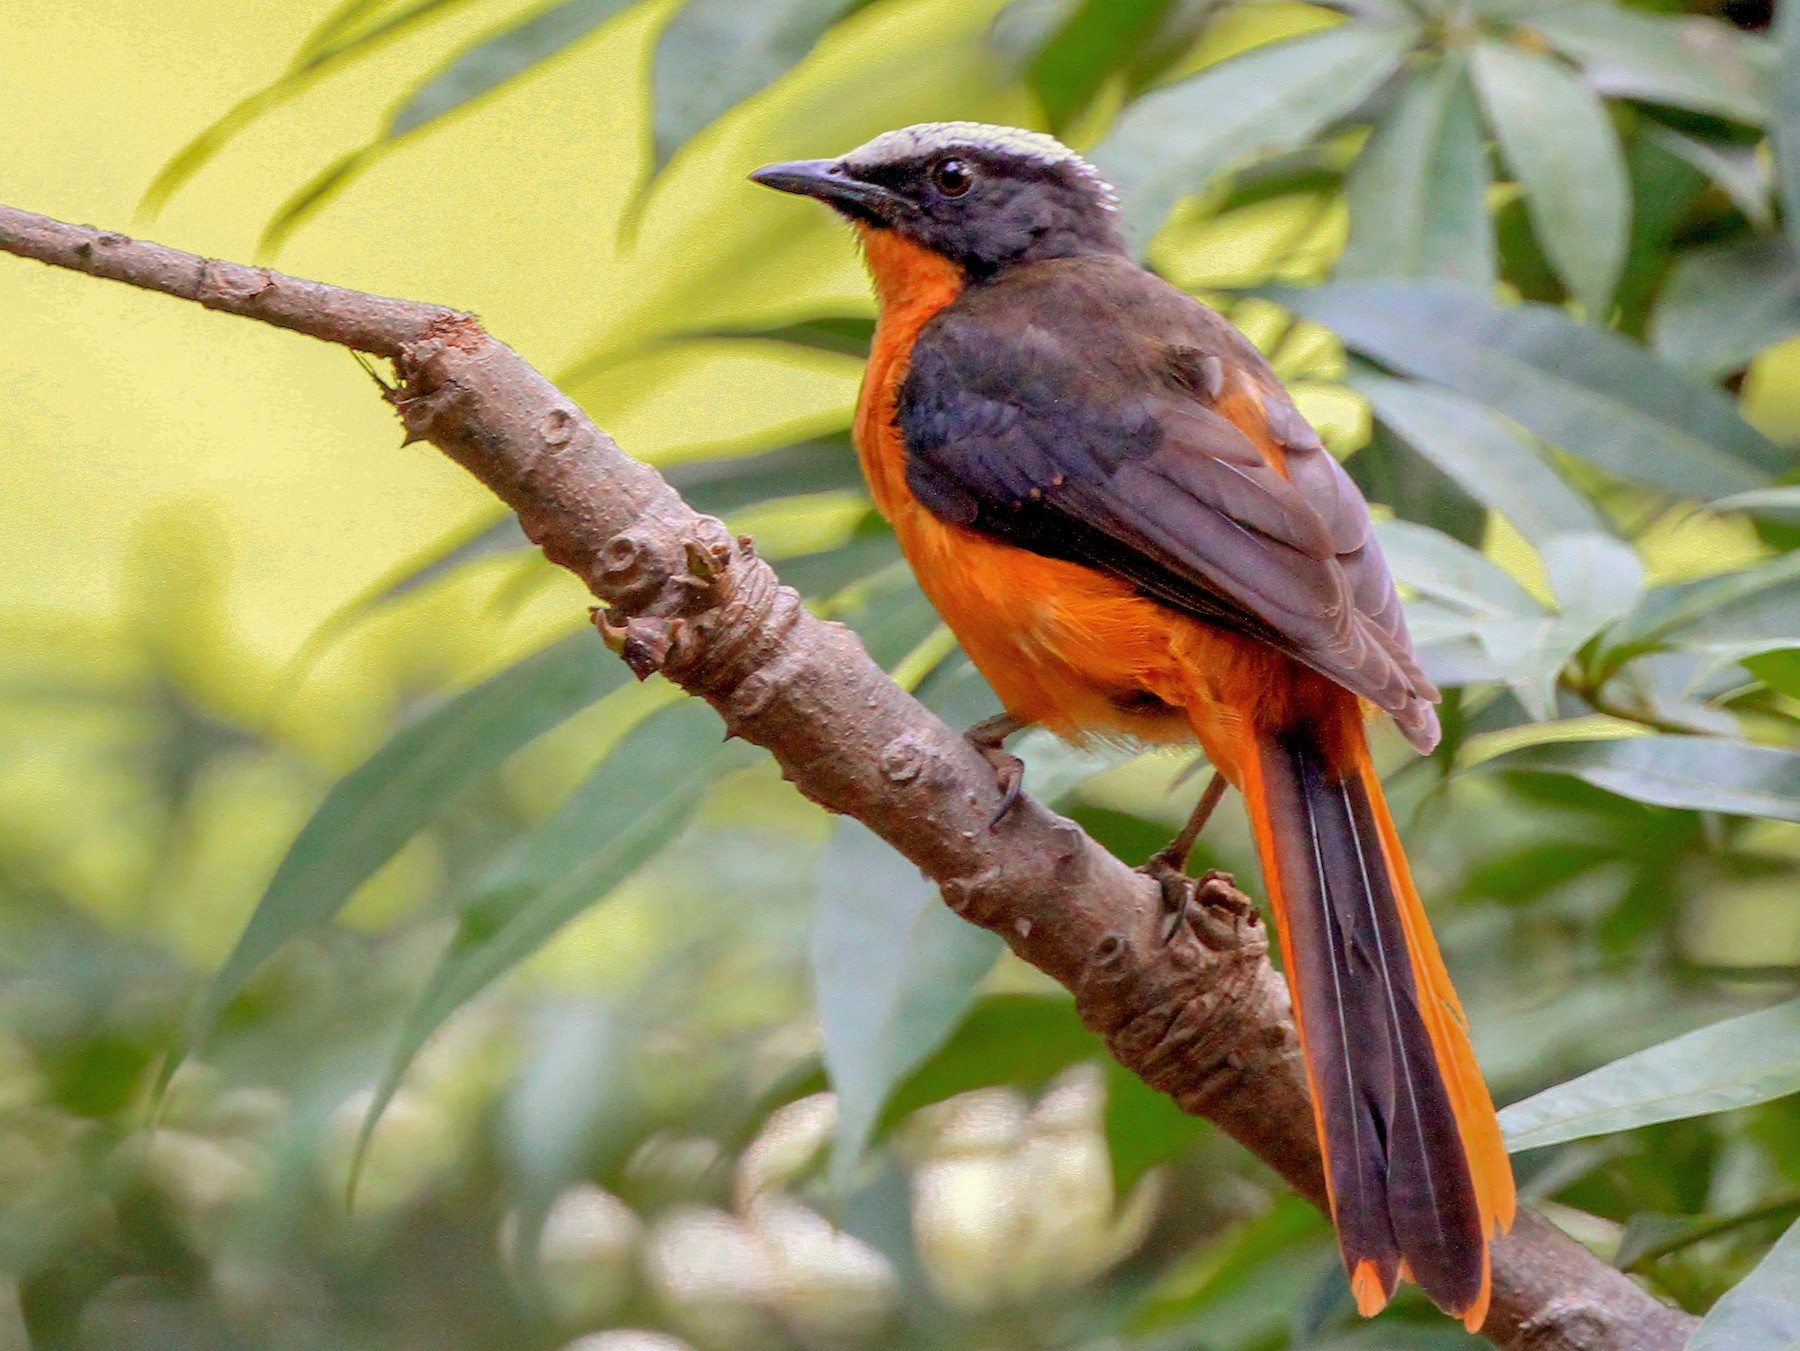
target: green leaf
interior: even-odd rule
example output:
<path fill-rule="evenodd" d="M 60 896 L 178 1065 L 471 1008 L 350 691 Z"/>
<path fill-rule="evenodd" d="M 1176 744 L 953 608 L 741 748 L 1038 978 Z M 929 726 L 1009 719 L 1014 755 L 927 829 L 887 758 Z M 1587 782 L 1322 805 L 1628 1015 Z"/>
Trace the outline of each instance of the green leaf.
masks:
<path fill-rule="evenodd" d="M 776 342 L 866 360 L 873 339 L 875 319 L 862 315 L 822 316 L 771 326 L 763 325 L 700 330 L 673 335 L 672 341 L 747 340 Z"/>
<path fill-rule="evenodd" d="M 1324 31 L 1264 46 L 1149 93 L 1129 106 L 1091 157 L 1122 194 L 1124 222 L 1140 245 L 1149 239 L 1182 194 L 1202 189 L 1212 177 L 1252 159 L 1296 148 L 1324 126 L 1351 111 L 1387 79 L 1419 37 L 1416 26 L 1352 22 Z"/>
<path fill-rule="evenodd" d="M 608 655 L 592 634 L 583 633 L 561 641 L 463 693 L 400 731 L 365 763 L 337 782 L 288 850 L 230 956 L 206 987 L 185 1044 L 195 1046 L 254 971 L 289 940 L 327 925 L 355 894 L 408 840 L 519 749 L 625 683 L 627 668 Z"/>
<path fill-rule="evenodd" d="M 1741 511 L 1754 516 L 1785 521 L 1800 521 L 1800 484 L 1790 484 L 1737 494 L 1717 500 L 1709 505 L 1713 511 Z"/>
<path fill-rule="evenodd" d="M 1476 500 L 1507 517 L 1527 538 L 1538 542 L 1558 533 L 1602 530 L 1602 524 L 1586 500 L 1561 477 L 1542 455 L 1504 422 L 1479 405 L 1443 389 L 1379 375 L 1353 372 L 1348 383 L 1368 398 L 1378 418 Z"/>
<path fill-rule="evenodd" d="M 580 1176 L 599 1146 L 603 1149 L 629 1111 L 622 1089 L 626 1040 L 618 1012 L 603 1003 L 551 1001 L 533 1010 L 523 1064 L 502 1104 L 499 1139 L 509 1170 L 529 1203 L 544 1204 L 570 1181 Z"/>
<path fill-rule="evenodd" d="M 368 7 L 352 0 L 315 29 L 285 73 L 272 83 L 248 96 L 196 136 L 165 164 L 144 194 L 138 211 L 152 216 L 239 132 L 269 111 L 294 98 L 350 57 L 369 54 L 421 24 L 446 16 L 472 0 L 419 0 L 354 35 L 344 36 L 344 27 Z"/>
<path fill-rule="evenodd" d="M 891 1094 L 882 1122 L 889 1127 L 909 1113 L 965 1092 L 1000 1083 L 1014 1084 L 1030 1092 L 1074 1064 L 1107 1060 L 1104 1042 L 1081 1022 L 1072 999 L 1058 995 L 999 994 L 982 997 L 946 1042 Z"/>
<path fill-rule="evenodd" d="M 687 0 L 660 35 L 652 64 L 654 164 L 658 173 L 684 144 L 736 105 L 760 91 L 801 61 L 830 27 L 868 0 Z"/>
<path fill-rule="evenodd" d="M 1532 303 L 1503 307 L 1460 291 L 1426 283 L 1362 283 L 1332 283 L 1312 288 L 1266 287 L 1258 292 L 1302 316 L 1333 328 L 1352 349 L 1408 374 L 1448 386 L 1508 416 L 1535 434 L 1615 474 L 1699 501 L 1755 488 L 1794 464 L 1794 451 L 1778 447 L 1749 425 L 1723 391 L 1668 364 L 1628 339 L 1575 321 L 1552 307 Z"/>
<path fill-rule="evenodd" d="M 1800 646 L 1800 553 L 1789 553 L 1760 566 L 1684 584 L 1661 588 L 1647 595 L 1628 620 L 1607 636 L 1610 647 L 1617 650 L 1676 648 L 1712 655 L 1713 667 L 1758 653 Z"/>
<path fill-rule="evenodd" d="M 1704 175 L 1725 193 L 1758 230 L 1767 230 L 1773 223 L 1769 177 L 1756 144 L 1739 144 L 1702 139 L 1647 120 L 1642 126 L 1645 135 Z"/>
<path fill-rule="evenodd" d="M 1757 1104 L 1800 1090 L 1800 999 L 1749 1014 L 1724 1020 L 1622 1058 L 1504 1109 L 1499 1116 L 1509 1149 L 1514 1152 Z"/>
<path fill-rule="evenodd" d="M 1789 1228 L 1759 1264 L 1742 1282 L 1720 1298 L 1690 1338 L 1687 1351 L 1800 1351 L 1800 1222 Z"/>
<path fill-rule="evenodd" d="M 1697 16 L 1667 17 L 1645 14 L 1615 3 L 1579 3 L 1540 8 L 1525 19 L 1526 25 L 1582 66 L 1590 84 L 1603 94 L 1684 108 L 1760 126 L 1768 115 L 1765 82 L 1745 47 L 1756 41 L 1715 20 Z"/>
<path fill-rule="evenodd" d="M 296 230 L 350 185 L 363 170 L 377 161 L 386 148 L 386 142 L 378 141 L 339 156 L 302 185 L 279 205 L 259 236 L 255 254 L 260 258 L 268 258 L 276 254 Z"/>
<path fill-rule="evenodd" d="M 514 513 L 508 511 L 503 516 L 452 542 L 440 545 L 406 565 L 392 579 L 382 583 L 366 598 L 352 603 L 352 608 L 359 613 L 425 587 L 465 566 L 489 557 L 523 551 L 533 547 Z"/>
<path fill-rule="evenodd" d="M 1504 155 L 1522 189 L 1533 227 L 1548 258 L 1596 323 L 1606 319 L 1627 252 L 1630 196 L 1625 159 L 1608 113 L 1600 100 L 1557 62 L 1503 43 L 1483 42 L 1472 58 L 1475 83 Z"/>
<path fill-rule="evenodd" d="M 1776 72 L 1770 126 L 1787 234 L 1796 251 L 1800 253 L 1800 4 L 1793 0 L 1780 0 L 1775 16 L 1773 28 L 1777 51 Z"/>
<path fill-rule="evenodd" d="M 917 868 L 858 822 L 840 819 L 821 864 L 812 943 L 812 972 L 827 1071 L 839 1101 L 839 1128 L 830 1167 L 835 1188 L 844 1191 L 895 1088 L 950 1038 L 1003 947 L 997 936 L 957 919 Z"/>
<path fill-rule="evenodd" d="M 1054 36 L 1039 48 L 1028 69 L 1028 84 L 1043 108 L 1051 130 L 1061 132 L 1092 100 L 1111 76 L 1126 65 L 1156 31 L 1169 5 L 1169 0 L 1089 0 L 1078 6 Z"/>
<path fill-rule="evenodd" d="M 718 779 L 751 763 L 758 751 L 744 742 L 722 740 L 719 717 L 700 699 L 685 699 L 651 714 L 625 737 L 555 813 L 508 848 L 458 899 L 459 926 L 408 1016 L 374 1092 L 358 1141 L 358 1158 L 414 1056 L 444 1021 L 491 983 L 538 950 L 571 920 L 634 873 L 682 830 Z"/>
<path fill-rule="evenodd" d="M 857 582 L 864 581 L 900 564 L 901 556 L 897 539 L 885 528 L 858 533 L 844 544 L 834 548 L 782 560 L 777 568 L 784 584 L 792 586 L 804 596 L 827 598 Z"/>
<path fill-rule="evenodd" d="M 1511 576 L 1479 552 L 1430 527 L 1402 521 L 1379 522 L 1377 536 L 1396 581 L 1434 600 L 1480 619 L 1536 619 L 1548 613 Z"/>
<path fill-rule="evenodd" d="M 1800 753 L 1726 738 L 1662 734 L 1616 740 L 1546 743 L 1520 749 L 1483 762 L 1482 769 L 1565 774 L 1624 797 L 1657 806 L 1800 822 Z"/>
<path fill-rule="evenodd" d="M 764 500 L 832 491 L 861 490 L 864 486 L 859 462 L 848 432 L 836 432 L 758 453 L 689 460 L 661 467 L 662 476 L 696 512 L 723 516 Z"/>
<path fill-rule="evenodd" d="M 1462 61 L 1448 58 L 1411 76 L 1349 172 L 1350 236 L 1333 275 L 1342 280 L 1400 277 L 1433 279 L 1490 292 L 1494 283 L 1494 234 L 1485 199 L 1490 176 L 1473 92 Z"/>
<path fill-rule="evenodd" d="M 1508 575 L 1478 552 L 1428 527 L 1395 520 L 1378 526 L 1378 536 L 1396 581 L 1420 594 L 1427 606 L 1415 602 L 1407 611 L 1421 650 L 1472 642 L 1486 658 L 1487 668 L 1479 667 L 1465 679 L 1487 678 L 1487 670 L 1507 682 L 1534 719 L 1554 717 L 1558 676 L 1565 664 L 1599 630 L 1628 611 L 1638 598 L 1643 572 L 1632 548 L 1598 533 L 1557 534 L 1539 546 L 1560 607 L 1554 615 L 1545 610 Z"/>
<path fill-rule="evenodd" d="M 1800 267 L 1785 237 L 1777 235 L 1748 235 L 1724 244 L 1682 252 L 1668 276 L 1652 325 L 1653 345 L 1669 361 L 1714 379 L 1746 366 L 1759 352 L 1800 332 Z"/>
<path fill-rule="evenodd" d="M 529 70 L 570 47 L 631 4 L 634 0 L 562 0 L 499 32 L 484 37 L 467 46 L 417 88 L 389 118 L 385 133 L 390 139 L 405 136 Z"/>

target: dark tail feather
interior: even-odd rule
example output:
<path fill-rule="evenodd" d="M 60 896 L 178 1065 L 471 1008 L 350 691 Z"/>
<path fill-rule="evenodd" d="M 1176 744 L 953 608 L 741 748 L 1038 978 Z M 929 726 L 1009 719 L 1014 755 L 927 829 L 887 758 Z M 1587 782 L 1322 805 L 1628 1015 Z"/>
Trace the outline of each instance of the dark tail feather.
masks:
<path fill-rule="evenodd" d="M 1359 1308 L 1367 1315 L 1384 1306 L 1403 1274 L 1416 1281 L 1439 1307 L 1463 1317 L 1472 1331 L 1484 1319 L 1489 1295 L 1488 1238 L 1512 1219 L 1512 1181 L 1491 1106 L 1404 862 L 1391 835 L 1378 781 L 1362 762 L 1335 770 L 1312 735 L 1258 738 L 1257 766 L 1243 784 L 1263 857 L 1313 1096 L 1334 1218 Z"/>

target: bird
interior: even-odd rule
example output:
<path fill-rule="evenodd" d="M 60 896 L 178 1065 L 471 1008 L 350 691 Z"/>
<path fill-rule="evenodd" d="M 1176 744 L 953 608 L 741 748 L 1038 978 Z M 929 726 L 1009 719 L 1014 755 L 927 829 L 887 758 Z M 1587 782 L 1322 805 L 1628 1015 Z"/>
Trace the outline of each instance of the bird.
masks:
<path fill-rule="evenodd" d="M 967 733 L 994 765 L 1009 805 L 1022 771 L 1001 743 L 1033 724 L 1075 741 L 1097 735 L 1157 743 L 1197 741 L 1216 773 L 1184 831 L 1147 866 L 1165 883 L 1184 868 L 1197 834 L 1228 783 L 1242 793 L 1251 821 L 1289 987 L 1341 1255 L 1359 1312 L 1378 1313 L 1406 1277 L 1473 1332 L 1484 1322 L 1491 1296 L 1491 1244 L 1514 1220 L 1514 1181 L 1489 1092 L 1370 756 L 1365 722 L 1386 713 L 1421 754 L 1438 744 L 1437 692 L 1421 670 L 1365 501 L 1255 346 L 1224 317 L 1136 262 L 1121 229 L 1117 195 L 1091 163 L 1045 133 L 964 121 L 894 129 L 839 157 L 769 164 L 749 175 L 756 184 L 824 202 L 855 229 L 879 310 L 852 431 L 864 475 L 922 588 L 1005 709 Z"/>

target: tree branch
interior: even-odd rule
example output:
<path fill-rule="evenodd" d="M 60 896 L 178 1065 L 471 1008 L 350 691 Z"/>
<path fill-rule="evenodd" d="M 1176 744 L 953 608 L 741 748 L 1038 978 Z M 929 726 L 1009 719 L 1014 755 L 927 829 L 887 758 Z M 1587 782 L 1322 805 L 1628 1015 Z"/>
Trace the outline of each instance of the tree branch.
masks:
<path fill-rule="evenodd" d="M 1318 1150 L 1285 987 L 1267 961 L 1266 933 L 1254 907 L 1222 879 L 1198 887 L 1173 938 L 1163 939 L 1159 891 L 1068 822 L 1027 798 L 993 831 L 988 830 L 998 799 L 991 768 L 959 735 L 897 687 L 843 626 L 814 617 L 743 539 L 690 510 L 653 470 L 629 458 L 551 383 L 465 313 L 313 283 L 0 207 L 0 250 L 199 303 L 393 360 L 400 384 L 390 397 L 411 439 L 430 440 L 505 500 L 549 559 L 578 575 L 603 605 L 595 615 L 604 637 L 641 677 L 659 671 L 718 710 L 730 732 L 771 750 L 787 779 L 818 804 L 864 821 L 934 879 L 958 915 L 1000 934 L 1016 952 L 1073 992 L 1081 1015 L 1124 1066 L 1245 1144 L 1315 1204 L 1324 1200 Z M 1484 1335 L 1511 1351 L 1677 1351 L 1695 1320 L 1661 1303 L 1529 1209 L 1494 1251 L 1494 1303 Z"/>

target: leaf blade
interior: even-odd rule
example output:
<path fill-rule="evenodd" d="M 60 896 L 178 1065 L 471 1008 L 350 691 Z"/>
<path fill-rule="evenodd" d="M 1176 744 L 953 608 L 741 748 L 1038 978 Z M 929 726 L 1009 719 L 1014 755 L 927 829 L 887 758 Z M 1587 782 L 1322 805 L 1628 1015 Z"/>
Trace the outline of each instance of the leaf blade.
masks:
<path fill-rule="evenodd" d="M 1128 107 L 1091 158 L 1122 194 L 1122 212 L 1129 232 L 1140 245 L 1155 231 L 1183 192 L 1198 190 L 1209 178 L 1251 158 L 1294 148 L 1327 123 L 1352 110 L 1388 77 L 1417 39 L 1418 28 L 1405 24 L 1350 23 L 1259 48 L 1148 94 Z"/>
<path fill-rule="evenodd" d="M 384 134 L 391 140 L 406 136 L 523 74 L 567 49 L 626 8 L 633 0 L 566 0 L 535 12 L 518 23 L 468 45 L 419 85 L 389 117 Z"/>
<path fill-rule="evenodd" d="M 370 1101 L 358 1143 L 358 1158 L 416 1054 L 451 1014 L 537 950 L 570 921 L 641 867 L 681 830 L 718 778 L 752 762 L 757 750 L 743 742 L 721 740 L 719 718 L 702 700 L 684 699 L 650 715 L 629 732 L 555 813 L 509 848 L 463 896 L 459 928 L 410 1010 Z"/>
<path fill-rule="evenodd" d="M 194 1046 L 255 970 L 289 940 L 331 922 L 358 889 L 442 808 L 520 748 L 623 684 L 627 673 L 585 632 L 553 645 L 467 691 L 402 730 L 370 758 L 335 785 L 284 856 L 237 943 L 204 992 L 185 1044 Z"/>
<path fill-rule="evenodd" d="M 1509 1149 L 1516 1152 L 1672 1120 L 1748 1106 L 1800 1091 L 1800 999 L 1716 1023 L 1632 1054 L 1505 1108 L 1499 1115 Z"/>
<path fill-rule="evenodd" d="M 1768 115 L 1764 84 L 1745 46 L 1753 40 L 1713 19 L 1697 16 L 1653 16 L 1612 4 L 1591 3 L 1546 7 L 1528 16 L 1527 26 L 1582 66 L 1589 82 L 1602 93 L 1713 114 L 1758 126 Z"/>
<path fill-rule="evenodd" d="M 1528 539 L 1539 541 L 1560 533 L 1602 529 L 1594 510 L 1537 451 L 1479 405 L 1442 389 L 1373 374 L 1353 373 L 1348 383 L 1369 399 L 1377 418 L 1453 480 L 1474 499 L 1507 517 Z"/>
<path fill-rule="evenodd" d="M 1765 486 L 1772 475 L 1791 468 L 1795 456 L 1750 426 L 1723 392 L 1667 363 L 1622 336 L 1576 322 L 1552 306 L 1528 303 L 1504 307 L 1457 290 L 1422 282 L 1335 282 L 1308 288 L 1264 287 L 1257 293 L 1337 332 L 1351 348 L 1391 368 L 1451 388 L 1505 415 L 1547 441 L 1614 474 L 1696 501 Z"/>
<path fill-rule="evenodd" d="M 1448 60 L 1411 78 L 1351 168 L 1347 186 L 1351 218 L 1350 235 L 1333 276 L 1346 280 L 1417 276 L 1488 291 L 1494 284 L 1494 233 L 1485 202 L 1489 173 L 1473 90 L 1462 61 Z"/>
<path fill-rule="evenodd" d="M 1509 752 L 1482 763 L 1483 770 L 1519 770 L 1565 774 L 1625 797 L 1651 805 L 1800 822 L 1800 753 L 1726 738 L 1663 734 L 1625 739 L 1546 743 Z"/>
<path fill-rule="evenodd" d="M 1735 1287 L 1720 1298 L 1688 1342 L 1688 1351 L 1800 1351 L 1800 1223 L 1794 1224 L 1780 1237 L 1758 1266 Z"/>
<path fill-rule="evenodd" d="M 769 0 L 749 5 L 740 0 L 686 0 L 658 38 L 652 64 L 654 172 L 659 173 L 687 142 L 738 104 L 769 86 L 806 57 L 827 29 L 867 0 Z"/>
<path fill-rule="evenodd" d="M 1628 249 L 1630 189 L 1623 153 L 1605 107 L 1590 90 L 1550 59 L 1502 43 L 1484 42 L 1475 49 L 1472 66 L 1476 88 L 1505 158 L 1519 182 L 1536 235 L 1548 258 L 1596 323 L 1607 317 Z"/>
<path fill-rule="evenodd" d="M 830 1167 L 833 1184 L 843 1191 L 868 1145 L 886 1103 L 897 1087 L 949 1040 L 1001 952 L 999 937 L 959 920 L 915 867 L 857 821 L 840 819 L 820 866 L 811 963 L 828 1075 L 839 1099 L 839 1125 Z"/>

